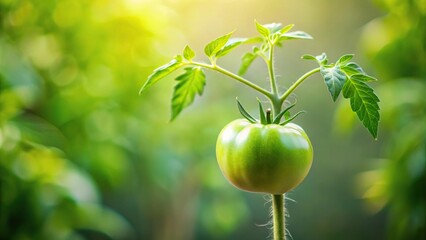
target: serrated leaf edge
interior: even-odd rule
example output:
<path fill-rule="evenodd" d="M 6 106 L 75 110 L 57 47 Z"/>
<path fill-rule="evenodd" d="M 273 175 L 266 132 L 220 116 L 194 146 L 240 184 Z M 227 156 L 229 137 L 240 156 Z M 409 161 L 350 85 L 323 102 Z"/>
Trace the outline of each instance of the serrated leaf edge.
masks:
<path fill-rule="evenodd" d="M 377 139 L 378 131 L 378 124 L 380 120 L 380 111 L 379 113 L 380 108 L 378 104 L 380 101 L 376 94 L 375 94 L 373 89 L 367 84 L 363 81 L 349 78 L 345 85 L 343 89 L 343 94 L 344 98 L 346 98 L 350 100 L 351 109 L 357 114 L 358 118 L 361 122 L 367 129 L 373 137 L 375 139 Z M 356 86 L 353 82 L 357 82 L 357 83 L 366 87 L 369 89 L 372 96 L 368 97 L 373 100 L 375 104 L 372 106 L 375 107 L 371 110 L 366 106 L 371 106 L 371 104 L 366 104 L 359 93 L 360 92 L 366 92 L 361 90 L 358 90 Z M 366 112 L 363 119 L 361 119 L 360 113 L 359 113 L 362 107 L 355 109 L 354 104 L 355 106 L 354 99 L 355 97 L 354 92 L 357 91 L 358 95 L 361 100 Z M 348 95 L 347 84 L 352 84 L 353 88 L 352 95 Z M 369 122 L 373 124 L 367 127 L 365 119 L 368 116 L 375 116 L 373 117 L 369 117 Z M 377 104 L 377 108 L 374 106 Z"/>
<path fill-rule="evenodd" d="M 175 58 L 168 63 L 161 66 L 157 68 L 148 76 L 147 80 L 144 84 L 139 91 L 139 95 L 141 94 L 153 85 L 163 78 L 167 76 L 178 69 L 184 66 L 185 64 L 186 63 L 182 62 L 181 57 L 180 55 L 176 55 Z M 167 69 L 172 67 L 173 65 L 173 69 L 172 69 L 168 72 L 161 76 L 161 71 L 167 70 Z M 160 76 L 157 76 L 157 74 L 160 74 Z"/>
<path fill-rule="evenodd" d="M 187 67 L 189 68 L 185 68 L 185 72 L 175 78 L 176 81 L 178 81 L 174 88 L 172 100 L 172 114 L 171 121 L 173 121 L 181 112 L 184 109 L 192 104 L 194 99 L 197 94 L 201 96 L 206 83 L 206 79 L 205 74 L 202 68 L 198 67 Z M 200 90 L 196 90 L 194 94 L 193 99 L 185 105 L 185 101 L 182 101 L 181 102 L 177 108 L 176 105 L 177 105 L 175 101 L 178 96 L 177 93 L 179 86 L 182 86 L 180 81 L 186 76 L 189 74 L 193 74 L 194 73 L 190 71 L 199 71 L 202 77 L 202 88 L 200 92 Z M 190 94 L 190 90 L 186 90 L 185 96 L 181 97 L 185 100 L 186 100 L 189 94 Z"/>
<path fill-rule="evenodd" d="M 210 58 L 216 55 L 226 44 L 232 35 L 234 31 L 233 31 L 229 33 L 221 36 L 209 42 L 204 48 L 204 53 Z"/>

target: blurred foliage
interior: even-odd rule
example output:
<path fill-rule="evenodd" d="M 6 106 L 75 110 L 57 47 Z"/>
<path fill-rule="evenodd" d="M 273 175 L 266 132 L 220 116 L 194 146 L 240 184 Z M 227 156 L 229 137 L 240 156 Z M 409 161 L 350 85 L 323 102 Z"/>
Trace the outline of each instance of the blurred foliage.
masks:
<path fill-rule="evenodd" d="M 138 112 L 135 102 L 122 97 L 125 92 L 134 92 L 139 66 L 148 60 L 145 55 L 153 55 L 152 48 L 145 47 L 154 43 L 147 36 L 154 37 L 163 32 L 152 32 L 143 15 L 132 13 L 125 4 L 102 1 L 9 1 L 1 0 L 0 5 L 0 168 L 0 239 L 7 239 L 125 239 L 129 239 L 133 233 L 128 221 L 102 203 L 101 194 L 98 189 L 110 189 L 124 181 L 131 165 L 126 159 L 133 154 L 139 142 L 128 141 L 135 135 L 139 124 L 131 112 Z M 156 17 L 149 13 L 150 19 L 161 27 L 165 23 L 161 13 Z"/>
<path fill-rule="evenodd" d="M 383 159 L 376 161 L 380 168 L 361 174 L 361 180 L 366 188 L 363 197 L 369 200 L 371 210 L 377 212 L 385 206 L 389 207 L 388 239 L 404 240 L 426 239 L 426 233 L 426 100 L 425 96 L 426 90 L 426 1 L 420 0 L 376 0 L 377 4 L 387 12 L 385 16 L 376 19 L 367 24 L 363 32 L 362 44 L 377 73 L 378 78 L 383 81 L 377 89 L 382 100 L 382 120 L 381 124 L 382 138 L 385 138 L 385 147 Z"/>

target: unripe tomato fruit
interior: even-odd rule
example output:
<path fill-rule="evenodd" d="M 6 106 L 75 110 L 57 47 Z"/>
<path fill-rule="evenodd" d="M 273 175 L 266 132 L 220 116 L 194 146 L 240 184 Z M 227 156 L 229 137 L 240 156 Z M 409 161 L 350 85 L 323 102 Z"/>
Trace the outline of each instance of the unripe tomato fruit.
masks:
<path fill-rule="evenodd" d="M 294 188 L 303 181 L 310 169 L 313 158 L 313 151 L 311 143 L 307 135 L 301 127 L 293 123 L 289 123 L 283 126 L 276 124 L 269 124 L 265 125 L 258 123 L 251 123 L 244 119 L 239 119 L 233 121 L 224 127 L 218 137 L 216 148 L 217 161 L 222 172 L 228 181 L 238 188 L 250 192 L 257 192 L 275 194 L 282 194 L 287 192 Z"/>

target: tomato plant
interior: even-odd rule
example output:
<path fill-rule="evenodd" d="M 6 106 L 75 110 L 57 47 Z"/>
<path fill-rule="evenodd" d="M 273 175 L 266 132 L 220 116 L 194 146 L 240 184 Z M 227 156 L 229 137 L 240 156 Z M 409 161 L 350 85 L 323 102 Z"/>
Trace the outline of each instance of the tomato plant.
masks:
<path fill-rule="evenodd" d="M 303 31 L 291 31 L 294 25 L 283 25 L 276 23 L 262 25 L 256 22 L 256 29 L 260 35 L 248 38 L 231 38 L 232 32 L 222 36 L 210 42 L 205 46 L 204 51 L 210 62 L 206 63 L 194 60 L 196 54 L 189 46 L 185 47 L 182 54 L 176 55 L 172 61 L 154 70 L 139 92 L 144 92 L 154 84 L 176 70 L 184 68 L 184 73 L 177 77 L 172 100 L 172 120 L 194 101 L 196 95 L 202 95 L 206 81 L 205 70 L 212 70 L 223 74 L 245 85 L 261 94 L 268 99 L 271 105 L 265 112 L 259 100 L 259 120 L 250 115 L 244 108 L 241 103 L 237 100 L 238 109 L 245 119 L 236 120 L 225 126 L 218 138 L 216 149 L 218 163 L 225 177 L 235 186 L 245 191 L 268 193 L 272 195 L 274 240 L 285 239 L 284 194 L 297 186 L 307 175 L 311 165 L 313 156 L 312 146 L 307 135 L 301 127 L 291 122 L 302 112 L 291 115 L 289 110 L 296 105 L 287 100 L 291 93 L 313 74 L 320 73 L 334 102 L 342 92 L 344 98 L 349 99 L 351 108 L 374 138 L 377 138 L 378 124 L 380 118 L 379 111 L 378 98 L 368 83 L 377 79 L 367 74 L 356 62 L 351 62 L 352 54 L 343 55 L 334 63 L 329 63 L 325 52 L 317 56 L 309 55 L 303 55 L 303 59 L 316 61 L 319 66 L 304 74 L 287 88 L 285 92 L 279 93 L 274 68 L 274 48 L 283 46 L 286 41 L 291 40 L 303 39 L 308 40 L 313 38 Z M 241 66 L 237 74 L 229 71 L 217 65 L 217 60 L 226 55 L 242 44 L 254 44 L 253 50 L 243 55 Z M 243 77 L 256 57 L 263 59 L 267 67 L 270 81 L 270 89 L 266 89 Z"/>

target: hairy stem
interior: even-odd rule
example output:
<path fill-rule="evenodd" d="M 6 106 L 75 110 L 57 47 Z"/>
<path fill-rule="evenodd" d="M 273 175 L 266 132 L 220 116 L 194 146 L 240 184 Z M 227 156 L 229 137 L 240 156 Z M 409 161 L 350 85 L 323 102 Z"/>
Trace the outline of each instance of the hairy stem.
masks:
<path fill-rule="evenodd" d="M 285 232 L 286 234 L 285 217 L 285 205 L 284 207 L 285 202 L 284 198 L 284 194 L 276 194 L 278 195 L 273 194 L 272 197 L 273 218 L 273 232 L 274 240 L 284 240 L 286 239 Z"/>
<path fill-rule="evenodd" d="M 279 97 L 278 95 L 273 94 L 272 96 L 268 97 L 270 101 L 273 108 L 274 117 L 280 113 L 281 111 L 281 107 L 282 109 L 283 102 Z"/>
<path fill-rule="evenodd" d="M 274 67 L 273 57 L 274 53 L 274 45 L 270 44 L 268 64 L 268 70 L 270 79 L 271 89 L 272 93 L 276 96 L 278 96 L 278 91 L 276 82 L 275 78 Z"/>
<path fill-rule="evenodd" d="M 305 80 L 310 76 L 320 71 L 320 68 L 316 68 L 306 73 L 302 76 L 287 89 L 287 90 L 280 98 L 280 99 L 283 103 L 289 95 Z"/>
<path fill-rule="evenodd" d="M 270 43 L 269 50 L 269 56 L 266 62 L 268 67 L 268 71 L 269 75 L 271 88 L 272 94 L 269 96 L 267 96 L 269 99 L 273 108 L 273 115 L 276 116 L 281 110 L 283 102 L 280 98 L 279 95 L 275 76 L 274 67 L 274 58 L 273 60 L 274 52 L 274 45 Z"/>
<path fill-rule="evenodd" d="M 231 72 L 216 65 L 211 65 L 203 63 L 197 62 L 190 62 L 190 64 L 197 66 L 203 67 L 207 69 L 213 70 L 219 72 L 240 82 L 248 86 L 269 98 L 270 98 L 272 94 L 268 91 L 257 85 L 242 77 Z"/>

